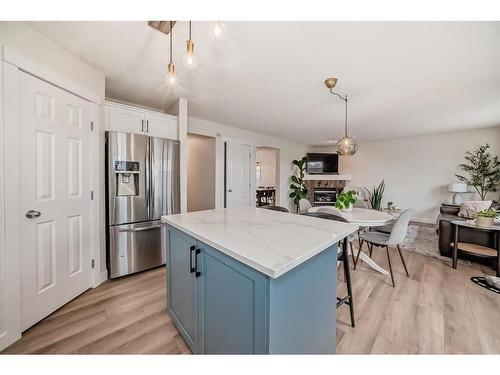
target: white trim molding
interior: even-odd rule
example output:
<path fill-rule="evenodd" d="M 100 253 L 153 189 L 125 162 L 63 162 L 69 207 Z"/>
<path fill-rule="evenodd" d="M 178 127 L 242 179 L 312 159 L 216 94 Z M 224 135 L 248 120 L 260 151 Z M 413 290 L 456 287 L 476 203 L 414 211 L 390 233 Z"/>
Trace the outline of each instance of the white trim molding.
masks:
<path fill-rule="evenodd" d="M 36 77 L 62 89 L 81 97 L 86 100 L 100 105 L 103 100 L 100 95 L 92 92 L 48 69 L 36 63 L 31 61 L 15 51 L 5 46 L 2 46 L 2 60 L 8 62 L 22 70 Z"/>

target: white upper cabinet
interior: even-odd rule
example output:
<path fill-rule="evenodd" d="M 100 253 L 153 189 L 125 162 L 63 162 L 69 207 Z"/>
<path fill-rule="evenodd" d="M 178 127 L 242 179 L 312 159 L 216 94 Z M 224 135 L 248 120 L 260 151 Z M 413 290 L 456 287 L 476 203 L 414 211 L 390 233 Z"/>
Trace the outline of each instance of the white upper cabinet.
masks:
<path fill-rule="evenodd" d="M 107 113 L 108 130 L 116 131 L 120 131 L 130 133 L 143 134 L 145 129 L 144 128 L 144 114 L 139 111 L 126 108 L 111 106 L 106 105 L 106 109 Z"/>
<path fill-rule="evenodd" d="M 151 136 L 171 139 L 178 140 L 178 122 L 176 117 L 168 115 L 168 117 L 164 115 L 146 114 L 145 120 L 146 124 L 147 134 Z"/>
<path fill-rule="evenodd" d="M 177 117 L 159 112 L 155 112 L 136 107 L 129 106 L 115 103 L 108 102 L 106 105 L 106 129 L 108 130 L 125 132 L 129 133 L 142 134 L 154 137 L 158 137 L 178 140 L 178 124 Z"/>

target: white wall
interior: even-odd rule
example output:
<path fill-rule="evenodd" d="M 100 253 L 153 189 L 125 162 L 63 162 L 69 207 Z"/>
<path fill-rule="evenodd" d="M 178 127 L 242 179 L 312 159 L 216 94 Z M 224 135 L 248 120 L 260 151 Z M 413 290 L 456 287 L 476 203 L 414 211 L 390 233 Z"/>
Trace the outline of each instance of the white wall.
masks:
<path fill-rule="evenodd" d="M 104 123 L 104 114 L 103 103 L 105 95 L 105 77 L 103 73 L 76 57 L 72 55 L 23 22 L 0 22 L 0 46 L 5 47 L 35 64 L 41 67 L 43 71 L 49 71 L 81 88 L 94 97 L 102 98 L 97 131 L 102 132 L 102 127 Z M 19 333 L 19 327 L 7 326 L 7 332 L 2 332 L 2 324 L 0 324 L 0 348 Z M 2 298 L 6 295 L 1 291 L 5 286 L 5 264 L 2 260 L 0 267 L 0 305 L 5 307 L 5 302 Z M 102 253 L 97 260 L 101 266 L 100 271 L 105 271 L 105 253 L 103 232 L 100 238 Z M 3 308 L 0 311 L 0 320 L 4 319 L 4 313 L 11 311 Z M 0 199 L 4 200 L 0 207 L 4 207 L 5 200 L 13 199 L 1 196 Z M 7 249 L 0 243 L 0 254 Z M 99 148 L 99 152 L 103 157 L 103 142 Z M 2 109 L 0 120 L 4 121 L 4 113 Z M 4 185 L 3 176 L 0 176 L 0 184 Z M 5 253 L 0 255 L 0 260 L 5 259 Z M 0 132 L 3 132 L 3 123 L 0 123 Z M 1 143 L 1 151 L 3 152 L 5 144 Z M 97 191 L 97 195 L 101 198 L 104 196 Z M 5 224 L 4 220 L 0 218 L 0 224 Z M 5 215 L 2 208 L 0 215 Z M 102 208 L 104 208 L 104 201 L 101 202 Z M 0 241 L 5 241 L 3 235 Z M 17 265 L 9 264 L 12 268 Z M 13 155 L 7 155 L 10 159 Z M 103 171 L 99 174 L 103 177 Z M 100 139 L 105 139 L 102 135 Z M 14 290 L 14 285 L 10 289 Z M 101 190 L 103 185 L 102 181 Z"/>
<path fill-rule="evenodd" d="M 262 147 L 258 147 L 256 151 L 256 158 L 259 163 L 260 167 L 260 179 L 256 175 L 257 180 L 256 182 L 257 186 L 276 186 L 276 173 L 277 151 L 272 148 Z"/>
<path fill-rule="evenodd" d="M 397 207 L 415 209 L 415 218 L 425 222 L 435 222 L 441 203 L 450 199 L 451 195 L 448 191 L 448 184 L 456 180 L 454 173 L 461 173 L 458 164 L 463 161 L 463 157 L 466 151 L 475 149 L 479 146 L 489 142 L 491 146 L 491 151 L 500 156 L 500 127 L 477 130 L 381 141 L 360 143 L 358 151 L 354 156 L 346 157 L 340 157 L 339 166 L 340 172 L 352 175 L 351 186 L 365 186 L 370 188 L 377 184 L 384 178 L 386 185 L 386 190 L 383 201 L 384 205 L 389 201 L 393 201 Z M 477 199 L 477 194 L 464 194 L 464 199 Z M 489 194 L 490 199 L 498 199 L 498 192 Z M 332 148 L 322 148 L 322 150 L 332 152 Z"/>
<path fill-rule="evenodd" d="M 293 203 L 288 196 L 289 192 L 290 177 L 294 171 L 292 161 L 305 155 L 308 147 L 303 144 L 299 144 L 290 142 L 271 136 L 239 129 L 231 126 L 217 123 L 193 117 L 188 117 L 188 132 L 214 137 L 216 137 L 216 188 L 217 194 L 216 207 L 223 207 L 223 142 L 227 139 L 249 144 L 252 146 L 252 165 L 255 165 L 255 150 L 256 146 L 265 146 L 279 149 L 279 189 L 277 192 L 277 204 L 288 208 L 294 210 Z M 252 184 L 255 189 L 255 173 L 252 173 Z"/>
<path fill-rule="evenodd" d="M 39 64 L 47 68 L 89 90 L 105 98 L 105 75 L 97 69 L 76 57 L 47 38 L 24 22 L 0 22 L 0 44 L 8 47 L 23 55 L 30 60 Z"/>
<path fill-rule="evenodd" d="M 215 183 L 216 145 L 215 138 L 194 134 L 187 134 L 187 212 L 211 209 L 215 209 L 215 196 L 216 198 Z"/>

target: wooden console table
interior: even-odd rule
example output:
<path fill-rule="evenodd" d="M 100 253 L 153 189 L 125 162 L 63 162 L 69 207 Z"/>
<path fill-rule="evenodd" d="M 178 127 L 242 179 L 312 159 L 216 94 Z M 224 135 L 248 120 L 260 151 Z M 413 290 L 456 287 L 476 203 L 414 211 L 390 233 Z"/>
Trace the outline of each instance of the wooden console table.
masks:
<path fill-rule="evenodd" d="M 500 278 L 500 225 L 494 225 L 490 227 L 484 227 L 472 224 L 465 221 L 456 220 L 451 222 L 454 226 L 454 242 L 450 243 L 450 245 L 453 249 L 453 268 L 457 269 L 457 261 L 458 251 L 479 257 L 496 259 L 495 265 L 496 267 L 496 276 Z M 476 230 L 494 232 L 494 244 L 492 248 L 471 243 L 460 242 L 458 241 L 459 227 L 467 227 Z"/>

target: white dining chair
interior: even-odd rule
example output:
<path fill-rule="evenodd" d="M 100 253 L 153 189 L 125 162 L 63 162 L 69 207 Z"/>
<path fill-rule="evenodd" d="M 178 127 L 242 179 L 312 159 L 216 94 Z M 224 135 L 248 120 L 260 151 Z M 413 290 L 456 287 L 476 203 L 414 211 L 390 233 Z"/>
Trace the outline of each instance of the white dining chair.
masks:
<path fill-rule="evenodd" d="M 412 214 L 411 210 L 406 210 L 396 219 L 389 234 L 375 231 L 361 233 L 359 237 L 361 241 L 359 249 L 354 263 L 354 268 L 355 270 L 361 252 L 363 243 L 366 242 L 371 255 L 374 246 L 379 247 L 385 247 L 386 249 L 388 261 L 392 284 L 394 288 L 395 285 L 389 250 L 389 246 L 396 246 L 397 249 L 407 276 L 408 278 L 409 275 L 405 261 L 399 245 L 403 242 L 406 236 L 410 219 Z"/>
<path fill-rule="evenodd" d="M 313 207 L 309 201 L 309 200 L 303 198 L 299 200 L 299 214 L 303 214 L 308 213 L 308 210 Z"/>

